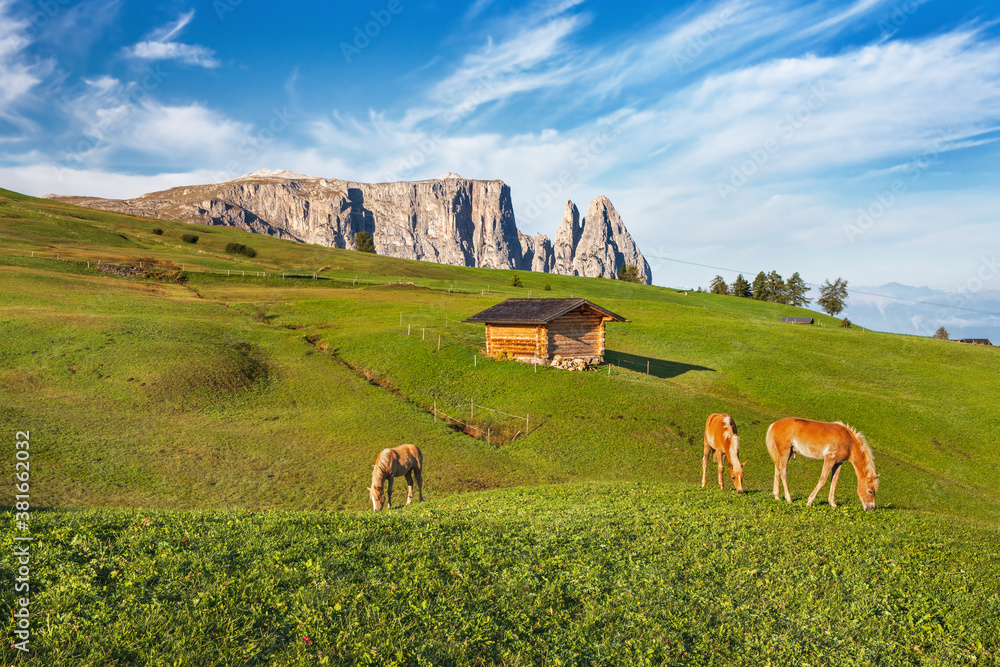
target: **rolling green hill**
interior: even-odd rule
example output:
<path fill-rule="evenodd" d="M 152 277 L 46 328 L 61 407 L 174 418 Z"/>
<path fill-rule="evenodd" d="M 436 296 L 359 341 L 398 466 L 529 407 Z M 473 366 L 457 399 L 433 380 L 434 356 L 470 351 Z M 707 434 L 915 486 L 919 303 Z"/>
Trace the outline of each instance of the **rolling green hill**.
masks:
<path fill-rule="evenodd" d="M 47 531 L 37 612 L 60 627 L 37 637 L 50 665 L 187 661 L 209 649 L 211 631 L 254 646 L 226 647 L 216 658 L 227 663 L 314 663 L 319 645 L 290 648 L 305 617 L 330 628 L 321 640 L 333 662 L 360 661 L 359 646 L 403 642 L 399 659 L 376 651 L 378 664 L 471 664 L 478 650 L 482 664 L 615 664 L 615 654 L 653 663 L 740 664 L 733 656 L 779 641 L 779 649 L 759 654 L 778 664 L 797 654 L 808 664 L 830 664 L 835 651 L 862 651 L 858 664 L 955 664 L 996 659 L 996 640 L 976 646 L 976 626 L 996 624 L 999 565 L 985 554 L 967 576 L 961 562 L 995 538 L 1000 521 L 994 400 L 1000 387 L 995 349 L 837 327 L 839 321 L 818 315 L 816 327 L 783 325 L 778 318 L 804 312 L 787 306 L 606 280 L 517 272 L 526 287 L 509 287 L 515 272 L 443 266 L 292 243 L 235 231 L 104 213 L 0 191 L 0 414 L 9 431 L 31 431 L 32 499 L 39 531 Z M 412 609 L 379 602 L 385 618 L 326 592 L 307 597 L 305 579 L 275 577 L 266 612 L 232 591 L 222 577 L 241 562 L 241 544 L 265 553 L 280 524 L 319 537 L 325 557 L 311 562 L 286 540 L 272 546 L 282 567 L 353 580 L 362 595 L 388 580 L 338 564 L 336 543 L 362 555 L 366 538 L 405 555 L 430 531 L 452 531 L 480 504 L 497 506 L 482 517 L 500 536 L 531 527 L 533 546 L 573 563 L 548 609 L 535 603 L 537 579 L 514 578 L 495 609 L 487 596 L 463 602 L 482 626 L 443 633 L 445 615 L 422 627 L 420 599 L 445 570 L 467 572 L 469 586 L 502 585 L 511 556 L 492 558 L 497 542 L 449 543 L 436 558 L 419 557 Z M 508 296 L 529 295 L 585 297 L 631 320 L 607 326 L 608 366 L 583 374 L 482 358 L 484 329 L 460 321 Z M 772 467 L 763 443 L 768 424 L 787 415 L 848 422 L 868 435 L 882 479 L 876 514 L 860 513 L 852 469 L 842 474 L 837 509 L 802 507 L 819 474 L 819 462 L 798 460 L 788 466 L 793 507 L 771 500 Z M 712 529 L 677 549 L 659 545 L 639 573 L 622 571 L 645 619 L 631 618 L 625 593 L 607 588 L 608 570 L 587 565 L 608 525 L 649 523 L 651 544 L 673 544 L 688 534 L 682 525 L 711 526 L 714 507 L 734 530 Z M 425 505 L 371 518 L 365 490 L 378 451 L 405 442 L 417 443 L 425 455 Z M 749 494 L 743 499 L 700 487 L 702 432 L 708 413 L 731 412 L 739 425 Z M 673 602 L 660 588 L 697 557 L 744 564 L 704 591 L 687 578 L 670 588 L 697 616 L 702 639 L 675 629 L 689 616 L 659 617 L 640 600 L 663 610 Z M 787 571 L 768 580 L 792 598 L 787 609 L 776 592 L 765 607 L 777 624 L 757 624 L 747 607 L 767 557 L 754 546 L 771 538 Z M 198 637 L 183 646 L 126 649 L 119 643 L 135 613 L 147 616 L 147 638 L 178 624 Z M 862 565 L 834 562 L 861 554 L 877 573 L 881 595 L 848 587 L 818 606 L 808 630 L 791 630 L 829 590 L 809 582 L 865 577 Z M 551 543 L 544 526 L 559 522 L 541 499 L 553 492 L 590 548 L 579 553 Z M 926 555 L 943 576 L 919 590 L 885 563 L 915 562 Z M 196 609 L 202 594 L 245 615 L 228 626 L 203 626 Z M 214 535 L 214 554 L 169 556 L 184 522 L 191 540 Z M 145 560 L 147 569 L 171 563 L 160 578 L 119 580 L 108 573 Z M 879 629 L 858 646 L 843 643 L 837 632 L 862 631 L 851 613 L 868 615 Z M 625 560 L 647 552 L 629 532 L 608 547 L 610 557 Z M 433 417 L 434 407 L 488 434 L 489 443 Z M 98 263 L 142 267 L 151 277 L 122 277 L 98 271 Z M 210 528 L 268 511 L 250 533 Z M 910 538 L 922 551 L 897 544 L 864 550 L 879 535 Z M 65 630 L 80 615 L 100 646 Z M 253 259 L 224 252 L 234 240 L 257 249 Z M 136 532 L 132 524 L 150 518 L 163 539 Z M 354 621 L 328 616 L 327 602 L 351 609 Z M 802 537 L 812 521 L 832 542 Z M 303 510 L 348 510 L 340 518 Z M 637 501 L 635 488 L 647 489 L 654 501 Z M 931 613 L 935 599 L 947 603 L 948 613 Z M 610 616 L 600 617 L 599 596 L 605 596 Z M 181 241 L 183 232 L 200 236 L 195 245 Z M 728 608 L 718 599 L 742 590 Z M 108 544 L 96 555 L 82 544 Z M 294 606 L 317 608 L 315 619 Z"/>

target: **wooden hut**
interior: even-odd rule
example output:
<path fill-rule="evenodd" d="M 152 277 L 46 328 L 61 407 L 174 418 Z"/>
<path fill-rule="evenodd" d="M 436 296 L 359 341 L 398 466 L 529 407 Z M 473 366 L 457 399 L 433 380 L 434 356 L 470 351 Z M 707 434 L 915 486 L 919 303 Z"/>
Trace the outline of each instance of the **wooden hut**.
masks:
<path fill-rule="evenodd" d="M 814 325 L 814 318 L 810 317 L 789 317 L 781 317 L 780 321 L 786 323 L 799 324 L 803 324 Z"/>
<path fill-rule="evenodd" d="M 469 323 L 484 323 L 486 327 L 487 355 L 492 356 L 510 356 L 520 361 L 548 364 L 557 354 L 566 359 L 583 359 L 591 363 L 602 363 L 605 349 L 605 322 L 628 322 L 624 318 L 581 298 L 569 299 L 554 299 L 509 299 L 465 320 Z"/>

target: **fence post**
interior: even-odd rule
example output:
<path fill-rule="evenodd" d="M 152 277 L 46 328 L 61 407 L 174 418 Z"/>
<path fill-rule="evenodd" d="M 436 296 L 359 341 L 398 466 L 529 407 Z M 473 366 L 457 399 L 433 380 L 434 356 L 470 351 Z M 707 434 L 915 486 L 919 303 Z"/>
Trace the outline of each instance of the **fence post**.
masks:
<path fill-rule="evenodd" d="M 472 418 L 474 418 L 474 399 L 473 399 L 471 400 L 470 401 Z"/>
<path fill-rule="evenodd" d="M 478 356 L 474 355 L 474 367 L 477 367 L 477 357 Z"/>
<path fill-rule="evenodd" d="M 436 400 L 434 403 L 434 410 L 433 414 L 435 423 L 437 421 L 437 417 Z"/>
<path fill-rule="evenodd" d="M 650 368 L 650 362 L 651 361 L 647 360 L 647 374 L 649 374 Z"/>
<path fill-rule="evenodd" d="M 490 427 L 488 427 L 487 436 L 487 441 L 488 445 L 492 444 L 490 442 L 491 431 Z"/>
<path fill-rule="evenodd" d="M 528 434 L 529 426 L 530 421 L 529 423 L 530 414 L 527 414 L 526 412 L 526 430 L 525 434 L 527 435 Z"/>
<path fill-rule="evenodd" d="M 422 328 L 422 340 L 425 340 L 425 328 Z"/>
<path fill-rule="evenodd" d="M 407 326 L 407 333 L 408 337 L 410 334 L 411 326 L 409 323 Z"/>
<path fill-rule="evenodd" d="M 608 367 L 608 373 L 609 377 L 611 373 L 611 366 L 612 366 L 611 362 L 609 362 Z"/>
<path fill-rule="evenodd" d="M 439 337 L 437 351 L 440 352 L 441 344 L 441 337 L 439 334 Z"/>

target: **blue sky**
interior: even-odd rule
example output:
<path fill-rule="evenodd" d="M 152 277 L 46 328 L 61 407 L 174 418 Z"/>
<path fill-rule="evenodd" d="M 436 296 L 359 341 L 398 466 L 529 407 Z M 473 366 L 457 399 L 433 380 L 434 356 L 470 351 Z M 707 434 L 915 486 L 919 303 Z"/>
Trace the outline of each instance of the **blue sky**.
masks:
<path fill-rule="evenodd" d="M 177 185 L 215 181 L 266 168 L 363 181 L 433 178 L 446 171 L 509 183 L 520 230 L 553 236 L 568 197 L 584 211 L 593 196 L 608 194 L 652 265 L 656 284 L 705 286 L 717 271 L 669 259 L 748 271 L 799 272 L 812 283 L 843 276 L 855 285 L 922 284 L 949 293 L 1000 289 L 1000 271 L 987 270 L 1000 248 L 1000 4 L 962 0 L 639 3 L 582 1 L 453 3 L 395 0 L 355 3 L 214 1 L 145 3 L 87 0 L 0 1 L 0 186 L 24 192 L 128 197 Z"/>

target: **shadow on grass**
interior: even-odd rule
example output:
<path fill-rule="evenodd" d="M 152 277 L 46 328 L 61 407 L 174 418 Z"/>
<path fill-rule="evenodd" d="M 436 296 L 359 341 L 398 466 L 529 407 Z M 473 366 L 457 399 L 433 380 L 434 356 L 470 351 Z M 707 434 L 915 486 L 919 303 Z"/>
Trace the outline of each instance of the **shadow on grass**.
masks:
<path fill-rule="evenodd" d="M 607 350 L 604 357 L 606 362 L 641 373 L 646 373 L 648 368 L 649 374 L 659 378 L 673 378 L 690 371 L 712 371 L 716 370 L 707 367 L 640 356 L 612 350 Z"/>

